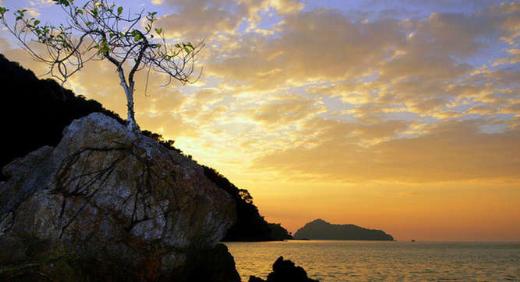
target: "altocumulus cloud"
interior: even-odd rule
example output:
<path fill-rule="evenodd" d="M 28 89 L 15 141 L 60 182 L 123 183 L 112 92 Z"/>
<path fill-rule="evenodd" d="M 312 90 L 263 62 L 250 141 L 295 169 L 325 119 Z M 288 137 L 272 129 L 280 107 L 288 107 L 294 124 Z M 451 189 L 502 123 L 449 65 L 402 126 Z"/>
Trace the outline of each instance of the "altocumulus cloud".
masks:
<path fill-rule="evenodd" d="M 262 171 L 287 175 L 305 174 L 317 179 L 334 179 L 354 182 L 380 180 L 415 182 L 480 179 L 518 179 L 519 164 L 520 96 L 519 40 L 520 34 L 520 4 L 515 2 L 475 1 L 467 9 L 460 0 L 440 5 L 438 1 L 390 1 L 386 4 L 354 1 L 342 8 L 301 1 L 163 0 L 148 3 L 150 9 L 158 9 L 161 15 L 160 22 L 171 38 L 204 39 L 207 46 L 201 58 L 205 68 L 202 79 L 195 85 L 179 88 L 164 88 L 158 75 L 151 75 L 148 96 L 137 96 L 138 118 L 145 128 L 161 132 L 168 137 L 178 139 L 178 144 L 201 159 L 228 171 L 240 171 L 246 174 Z M 92 65 L 72 80 L 70 86 L 78 92 L 99 100 L 112 109 L 124 115 L 124 98 L 118 89 L 117 78 L 110 66 Z M 8 44 L 4 32 L 0 44 L 2 52 L 38 70 L 42 68 L 27 60 L 13 44 Z M 397 12 L 395 7 L 406 3 L 409 12 Z M 370 12 L 375 6 L 378 13 Z"/>

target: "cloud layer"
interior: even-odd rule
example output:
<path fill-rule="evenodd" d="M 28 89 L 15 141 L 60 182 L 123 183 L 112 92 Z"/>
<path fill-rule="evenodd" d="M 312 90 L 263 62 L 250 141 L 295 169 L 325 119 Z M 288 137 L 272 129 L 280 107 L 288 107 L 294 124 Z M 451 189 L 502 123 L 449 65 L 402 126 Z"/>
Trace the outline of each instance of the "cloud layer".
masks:
<path fill-rule="evenodd" d="M 514 1 L 349 1 L 339 6 L 335 1 L 257 0 L 154 0 L 144 6 L 160 11 L 160 22 L 171 39 L 205 40 L 206 48 L 201 57 L 204 68 L 203 77 L 197 84 L 183 87 L 161 88 L 162 77 L 153 74 L 147 96 L 142 95 L 144 76 L 140 76 L 137 102 L 137 118 L 143 127 L 176 140 L 177 145 L 200 161 L 216 167 L 235 182 L 251 190 L 269 218 L 285 222 L 292 228 L 313 216 L 312 212 L 301 215 L 273 203 L 291 194 L 295 197 L 313 197 L 315 189 L 338 189 L 336 197 L 349 197 L 353 187 L 393 187 L 391 193 L 420 193 L 424 184 L 441 188 L 447 183 L 470 190 L 474 186 L 499 186 L 516 192 L 520 187 L 520 4 Z M 124 98 L 111 65 L 101 64 L 88 67 L 68 85 L 80 93 L 100 101 L 110 108 L 124 115 Z M 38 71 L 43 68 L 30 62 L 2 31 L 0 50 Z M 44 16 L 59 12 L 32 2 L 26 4 Z M 520 235 L 520 229 L 505 229 L 500 238 Z M 343 218 L 354 210 L 346 208 L 330 217 Z M 331 200 L 321 199 L 309 204 L 319 207 Z M 497 206 L 508 197 L 506 193 L 495 199 Z M 355 196 L 364 199 L 372 192 L 368 190 Z M 416 232 L 408 226 L 401 232 Z M 377 222 L 366 214 L 366 222 Z M 442 238 L 460 238 L 454 234 Z M 461 191 L 459 204 L 464 205 Z M 480 231 L 490 236 L 490 231 Z"/>

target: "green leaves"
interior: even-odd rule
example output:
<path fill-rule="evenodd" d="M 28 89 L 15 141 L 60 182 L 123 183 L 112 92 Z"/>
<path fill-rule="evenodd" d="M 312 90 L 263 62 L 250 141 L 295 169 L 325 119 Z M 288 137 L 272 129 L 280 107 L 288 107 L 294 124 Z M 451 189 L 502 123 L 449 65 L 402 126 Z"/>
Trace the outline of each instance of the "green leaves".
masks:
<path fill-rule="evenodd" d="M 155 32 L 159 35 L 161 35 L 163 33 L 163 29 L 161 28 L 155 28 Z"/>
<path fill-rule="evenodd" d="M 186 43 L 179 43 L 175 44 L 175 47 L 182 50 L 188 54 L 189 54 L 195 50 L 195 47 L 191 44 L 193 43 L 188 42 Z"/>
<path fill-rule="evenodd" d="M 192 52 L 195 48 L 194 47 L 191 43 L 183 43 L 183 47 L 186 53 L 188 54 Z"/>
<path fill-rule="evenodd" d="M 117 13 L 119 17 L 121 15 L 123 11 L 123 7 L 120 6 L 119 8 L 118 6 Z"/>
<path fill-rule="evenodd" d="M 73 3 L 73 0 L 54 0 L 53 1 L 57 3 L 55 4 L 66 6 L 66 7 Z"/>
<path fill-rule="evenodd" d="M 157 18 L 157 16 L 156 18 L 157 12 L 149 12 L 146 17 L 146 18 L 148 21 L 153 23 Z"/>
<path fill-rule="evenodd" d="M 16 20 L 19 21 L 17 20 L 22 20 L 24 18 L 25 14 L 25 12 L 28 10 L 24 9 L 20 9 L 15 12 Z"/>
<path fill-rule="evenodd" d="M 42 42 L 43 42 L 48 39 L 50 31 L 50 27 L 48 26 L 37 26 L 34 28 L 34 32 L 38 35 L 38 39 Z"/>
<path fill-rule="evenodd" d="M 143 39 L 143 36 L 141 32 L 137 30 L 133 30 L 131 33 L 131 35 L 132 35 L 135 42 L 138 42 Z"/>
<path fill-rule="evenodd" d="M 3 18 L 5 13 L 10 10 L 4 7 L 0 6 L 0 18 Z"/>
<path fill-rule="evenodd" d="M 110 48 L 106 40 L 102 40 L 101 44 L 97 46 L 98 50 L 98 54 L 103 55 L 109 54 Z"/>

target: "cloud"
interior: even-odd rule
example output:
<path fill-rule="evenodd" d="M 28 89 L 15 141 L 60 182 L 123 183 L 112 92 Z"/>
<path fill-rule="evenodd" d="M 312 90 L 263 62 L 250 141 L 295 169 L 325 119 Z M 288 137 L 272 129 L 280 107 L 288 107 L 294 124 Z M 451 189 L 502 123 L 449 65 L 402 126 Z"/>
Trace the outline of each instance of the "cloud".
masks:
<path fill-rule="evenodd" d="M 182 0 L 178 1 L 167 1 L 166 3 L 172 6 L 177 11 L 159 18 L 158 26 L 164 26 L 168 36 L 177 38 L 179 37 L 190 40 L 205 38 L 215 33 L 229 33 L 233 32 L 241 20 L 244 13 L 241 7 L 232 1 L 224 0 L 211 1 L 207 0 Z"/>
<path fill-rule="evenodd" d="M 310 148 L 301 146 L 270 154 L 257 160 L 255 167 L 263 169 L 268 168 L 291 174 L 301 173 L 310 175 L 318 179 L 331 179 L 356 182 L 377 181 L 426 182 L 469 180 L 476 179 L 511 179 L 519 182 L 520 152 L 516 148 L 520 141 L 520 131 L 512 130 L 497 134 L 488 134 L 480 132 L 478 121 L 466 121 L 462 122 L 448 122 L 435 126 L 426 134 L 413 138 L 399 138 L 381 142 L 371 146 L 360 146 L 356 138 L 348 137 L 348 133 L 356 131 L 350 125 L 342 123 L 329 124 L 328 128 L 318 122 L 317 128 L 311 127 L 310 131 L 323 130 L 317 138 L 318 144 Z M 370 134 L 374 133 L 383 135 L 402 130 L 402 125 L 391 124 L 381 125 L 375 128 L 362 128 Z"/>
<path fill-rule="evenodd" d="M 0 50 L 6 50 L 10 49 L 10 46 L 8 42 L 5 38 L 0 37 Z"/>
<path fill-rule="evenodd" d="M 471 157 L 449 162 L 462 168 L 460 174 L 454 174 L 433 165 L 428 169 L 428 159 L 443 155 L 432 152 L 430 147 L 443 152 L 442 141 L 463 150 L 451 141 L 459 138 L 464 147 L 478 149 L 476 141 L 487 150 L 496 150 L 498 156 L 502 156 L 501 148 L 489 145 L 516 138 L 520 99 L 519 95 L 518 48 L 513 44 L 517 35 L 519 10 L 517 4 L 485 5 L 479 2 L 471 12 L 432 12 L 425 16 L 405 18 L 398 15 L 368 19 L 350 18 L 340 11 L 324 8 L 304 9 L 301 3 L 294 1 L 280 1 L 182 0 L 178 1 L 164 1 L 163 5 L 174 12 L 161 18 L 161 24 L 175 36 L 191 38 L 208 37 L 203 83 L 186 88 L 160 88 L 161 75 L 152 75 L 149 97 L 142 94 L 144 78 L 140 73 L 136 102 L 138 118 L 149 129 L 161 130 L 170 136 L 193 137 L 202 135 L 209 140 L 227 139 L 233 136 L 246 152 L 259 148 L 257 166 L 354 180 L 389 179 L 393 176 L 404 181 L 426 179 L 470 179 L 481 169 L 483 177 L 501 177 L 498 171 L 485 167 L 482 154 L 475 154 L 474 159 L 484 164 L 473 170 Z M 73 80 L 71 85 L 81 93 L 86 93 L 124 116 L 125 102 L 111 65 L 94 64 Z M 273 23 L 273 33 L 255 32 L 268 13 L 275 13 L 279 17 Z M 507 172 L 505 160 L 497 160 L 496 166 Z M 488 48 L 501 51 L 486 59 Z M 476 143 L 472 144 L 465 136 L 471 136 Z"/>
<path fill-rule="evenodd" d="M 237 32 L 240 24 L 244 23 L 254 28 L 262 18 L 260 13 L 272 10 L 272 12 L 283 15 L 290 14 L 297 12 L 303 8 L 303 4 L 298 1 L 292 0 L 271 0 L 267 1 L 251 0 L 218 0 L 214 1 L 206 0 L 168 0 L 162 1 L 172 7 L 174 12 L 160 18 L 158 25 L 168 27 L 167 31 L 167 35 L 171 37 L 186 37 L 192 40 L 199 38 L 210 39 L 218 34 L 232 34 Z"/>
<path fill-rule="evenodd" d="M 282 97 L 264 104 L 257 109 L 253 116 L 253 118 L 268 125 L 275 124 L 286 124 L 301 120 L 309 116 L 320 112 L 320 104 L 313 99 L 303 99 L 296 96 L 292 96 L 288 97 Z"/>
<path fill-rule="evenodd" d="M 172 39 L 195 42 L 205 38 L 206 47 L 200 57 L 204 69 L 202 79 L 194 85 L 161 87 L 165 77 L 151 73 L 147 95 L 143 95 L 147 72 L 140 72 L 137 81 L 136 105 L 137 119 L 142 128 L 158 132 L 176 141 L 176 145 L 201 162 L 216 168 L 239 186 L 250 189 L 264 214 L 295 227 L 316 214 L 332 208 L 328 215 L 339 220 L 364 219 L 375 226 L 399 226 L 418 236 L 431 233 L 431 222 L 436 222 L 435 229 L 444 234 L 462 222 L 474 222 L 475 230 L 485 230 L 479 220 L 485 215 L 491 224 L 501 219 L 505 238 L 518 238 L 518 230 L 507 231 L 516 212 L 520 165 L 520 70 L 519 66 L 520 4 L 515 1 L 411 0 L 373 1 L 345 1 L 336 6 L 334 1 L 258 0 L 154 0 L 142 5 L 159 10 L 160 24 Z M 125 116 L 125 99 L 111 64 L 98 62 L 89 65 L 67 84 L 77 92 L 100 101 L 107 107 Z M 32 61 L 1 34 L 0 51 L 41 74 L 46 67 Z M 296 199 L 302 204 L 280 207 L 279 203 Z M 54 16 L 47 7 L 40 10 L 43 16 Z M 425 222 L 430 223 L 427 229 L 412 231 Z M 454 213 L 458 216 L 451 225 L 447 223 Z M 288 220 L 287 216 L 297 217 L 298 222 Z M 490 209 L 500 211 L 490 217 Z M 413 217 L 417 222 L 407 223 Z"/>
<path fill-rule="evenodd" d="M 363 31 L 339 13 L 331 10 L 316 10 L 286 16 L 278 34 L 274 38 L 257 35 L 251 35 L 243 36 L 240 40 L 241 48 L 232 50 L 224 55 L 216 56 L 209 70 L 212 74 L 233 79 L 245 81 L 250 87 L 263 88 L 274 87 L 278 85 L 303 82 L 315 79 L 341 79 L 347 76 L 357 76 L 371 71 L 376 64 L 383 59 L 387 50 L 396 41 L 392 35 L 398 33 L 396 21 L 363 25 Z"/>

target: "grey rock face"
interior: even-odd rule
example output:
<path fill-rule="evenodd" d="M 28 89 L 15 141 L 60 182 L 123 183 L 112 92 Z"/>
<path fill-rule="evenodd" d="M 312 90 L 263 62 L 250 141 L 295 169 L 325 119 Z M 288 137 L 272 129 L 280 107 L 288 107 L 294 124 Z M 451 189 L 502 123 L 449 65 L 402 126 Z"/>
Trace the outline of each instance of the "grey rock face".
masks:
<path fill-rule="evenodd" d="M 218 188 L 205 176 L 202 168 L 189 158 L 163 147 L 154 140 L 139 134 L 132 133 L 116 121 L 102 114 L 95 113 L 71 123 L 64 131 L 64 136 L 56 148 L 43 147 L 11 163 L 4 168 L 4 173 L 9 177 L 8 181 L 0 183 L 0 240 L 22 242 L 31 241 L 48 242 L 49 248 L 84 258 L 117 258 L 118 262 L 132 269 L 142 269 L 142 280 L 155 280 L 182 272 L 188 257 L 193 257 L 197 252 L 213 249 L 235 220 L 235 208 L 232 200 L 225 191 Z M 14 262 L 0 261 L 0 265 Z"/>

